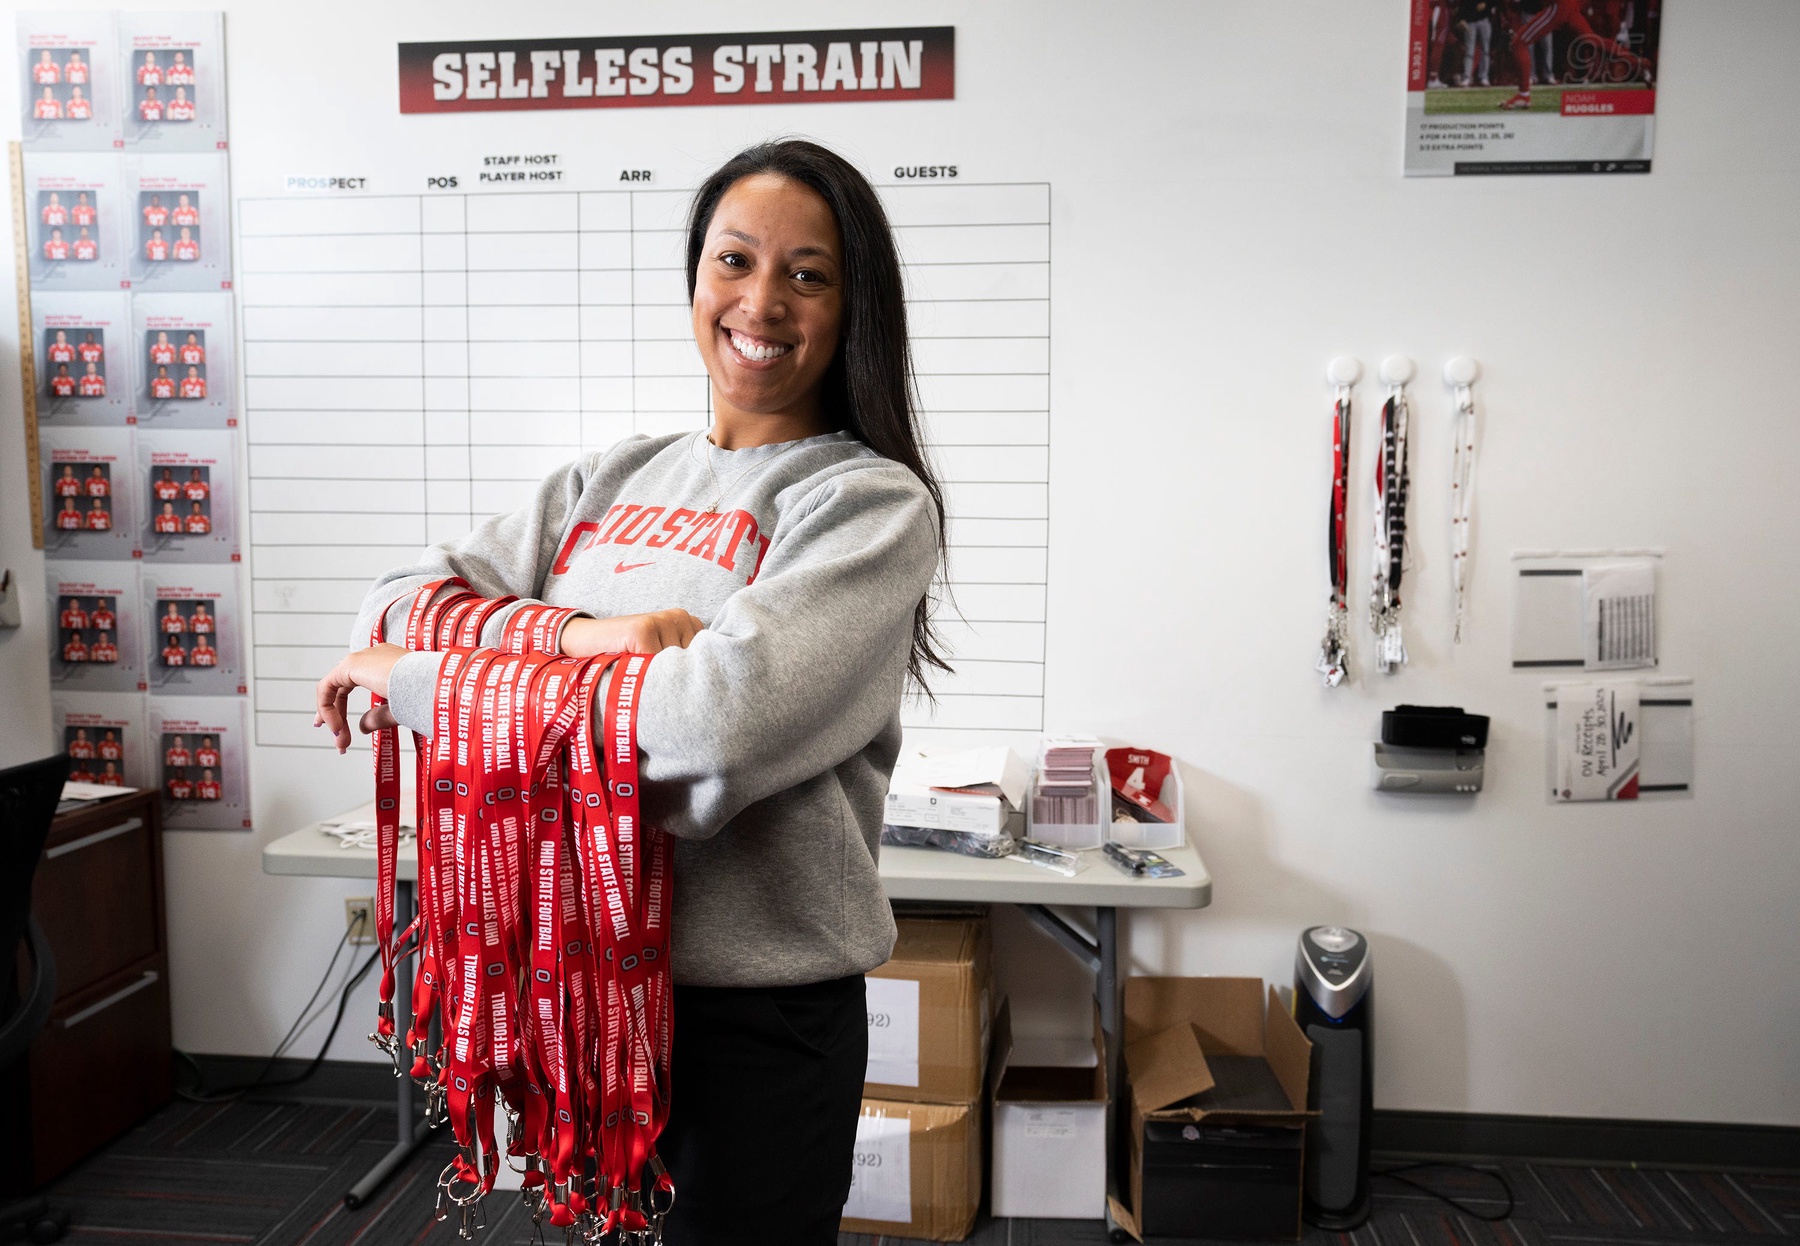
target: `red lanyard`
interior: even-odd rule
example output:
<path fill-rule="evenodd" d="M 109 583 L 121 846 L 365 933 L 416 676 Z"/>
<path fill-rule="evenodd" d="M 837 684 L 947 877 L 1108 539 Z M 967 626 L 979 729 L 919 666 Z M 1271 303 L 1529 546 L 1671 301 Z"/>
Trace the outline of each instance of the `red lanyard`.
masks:
<path fill-rule="evenodd" d="M 385 730 L 376 737 L 378 886 L 377 927 L 385 974 L 376 1041 L 400 1060 L 392 1013 L 393 967 L 400 947 L 416 929 L 420 959 L 408 1045 L 413 1075 L 426 1082 L 432 1111 L 446 1111 L 461 1149 L 440 1179 L 441 1197 L 469 1216 L 498 1173 L 493 1104 L 498 1096 L 512 1118 L 507 1151 L 524 1159 L 527 1199 L 555 1225 L 656 1235 L 674 1191 L 655 1149 L 669 1110 L 672 991 L 668 952 L 673 853 L 671 837 L 641 825 L 636 722 L 647 655 L 566 658 L 551 649 L 574 611 L 532 603 L 513 610 L 498 650 L 476 648 L 485 625 L 514 599 L 485 600 L 453 577 L 422 586 L 408 611 L 407 647 L 443 650 L 429 739 L 417 736 L 420 916 L 406 933 L 394 938 L 393 898 L 399 799 L 397 731 Z M 429 1050 L 433 1017 L 441 1024 L 443 1048 Z"/>
<path fill-rule="evenodd" d="M 1331 590 L 1326 631 L 1317 665 L 1327 687 L 1337 687 L 1347 676 L 1349 659 L 1349 633 L 1347 607 L 1347 511 L 1349 488 L 1349 448 L 1351 444 L 1351 402 L 1348 386 L 1342 386 L 1335 404 L 1333 436 L 1333 459 L 1334 471 L 1328 523 L 1328 549 Z"/>

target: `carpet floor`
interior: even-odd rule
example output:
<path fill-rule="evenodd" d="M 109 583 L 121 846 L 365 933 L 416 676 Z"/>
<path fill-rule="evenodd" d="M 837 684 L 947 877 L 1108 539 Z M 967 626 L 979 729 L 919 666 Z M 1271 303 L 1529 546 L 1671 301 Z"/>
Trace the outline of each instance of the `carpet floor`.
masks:
<path fill-rule="evenodd" d="M 69 1243 L 253 1244 L 257 1246 L 401 1246 L 456 1242 L 454 1221 L 438 1223 L 433 1214 L 436 1178 L 453 1151 L 445 1137 L 432 1140 L 362 1210 L 346 1209 L 342 1195 L 392 1144 L 392 1107 L 348 1100 L 173 1104 L 56 1182 L 46 1195 L 72 1215 Z M 1636 1168 L 1511 1161 L 1495 1165 L 1512 1185 L 1518 1203 L 1510 1220 L 1485 1224 L 1393 1179 L 1377 1179 L 1375 1213 L 1365 1226 L 1348 1235 L 1308 1230 L 1307 1246 L 1751 1246 L 1800 1236 L 1800 1174 Z M 984 1220 L 968 1241 L 985 1246 L 1097 1246 L 1108 1239 L 1101 1221 Z M 1495 1214 L 1504 1206 L 1492 1178 L 1454 1168 L 1407 1174 L 1481 1211 Z M 533 1239 L 532 1226 L 517 1196 L 497 1194 L 477 1240 L 496 1246 L 522 1246 Z M 841 1246 L 872 1246 L 896 1240 L 845 1234 Z"/>

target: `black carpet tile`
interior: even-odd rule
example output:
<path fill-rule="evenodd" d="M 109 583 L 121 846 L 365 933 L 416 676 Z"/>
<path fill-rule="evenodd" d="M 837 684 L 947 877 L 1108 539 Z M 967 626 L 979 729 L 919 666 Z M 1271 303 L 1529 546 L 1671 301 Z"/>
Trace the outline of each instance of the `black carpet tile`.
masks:
<path fill-rule="evenodd" d="M 434 1215 L 437 1177 L 453 1153 L 446 1134 L 431 1141 L 359 1211 L 345 1208 L 342 1195 L 390 1148 L 396 1128 L 391 1107 L 363 1102 L 285 1102 L 171 1105 L 57 1182 L 46 1192 L 54 1204 L 71 1212 L 70 1244 L 147 1242 L 165 1245 L 243 1243 L 258 1246 L 452 1246 L 456 1220 L 438 1223 Z M 1504 1222 L 1486 1223 L 1393 1178 L 1377 1178 L 1375 1212 L 1367 1224 L 1349 1234 L 1308 1230 L 1305 1246 L 1771 1246 L 1774 1239 L 1800 1237 L 1800 1174 L 1654 1169 L 1511 1161 L 1486 1167 L 1501 1172 L 1515 1191 L 1515 1213 Z M 1109 1239 L 1101 1221 L 984 1220 L 967 1240 L 978 1246 L 1098 1246 Z M 1505 1207 L 1498 1185 L 1489 1173 L 1434 1166 L 1402 1173 L 1487 1215 Z M 496 1192 L 476 1241 L 497 1246 L 526 1246 L 534 1229 L 516 1193 Z M 882 1246 L 902 1239 L 844 1234 L 840 1246 Z"/>

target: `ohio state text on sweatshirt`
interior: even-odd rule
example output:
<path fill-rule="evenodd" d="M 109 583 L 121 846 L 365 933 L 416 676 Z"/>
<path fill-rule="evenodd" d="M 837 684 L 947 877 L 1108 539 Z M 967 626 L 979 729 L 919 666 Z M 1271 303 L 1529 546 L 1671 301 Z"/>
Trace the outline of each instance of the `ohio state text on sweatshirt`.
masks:
<path fill-rule="evenodd" d="M 689 648 L 664 650 L 651 661 L 642 692 L 639 729 L 646 819 L 676 836 L 672 963 L 678 983 L 711 986 L 794 986 L 861 972 L 887 960 L 896 934 L 876 866 L 885 790 L 901 743 L 900 710 L 915 606 L 931 583 L 939 555 L 936 518 L 928 492 L 912 473 L 842 432 L 726 452 L 695 434 L 631 438 L 551 473 L 528 506 L 424 551 L 418 564 L 384 574 L 366 596 L 350 643 L 366 647 L 377 612 L 386 610 L 388 638 L 402 642 L 410 596 L 424 582 L 456 574 L 486 597 L 514 594 L 604 618 L 680 607 L 706 623 Z M 394 668 L 388 701 L 398 722 L 420 732 L 430 726 L 439 654 L 412 654 Z M 510 609 L 488 622 L 482 643 L 496 644 Z"/>

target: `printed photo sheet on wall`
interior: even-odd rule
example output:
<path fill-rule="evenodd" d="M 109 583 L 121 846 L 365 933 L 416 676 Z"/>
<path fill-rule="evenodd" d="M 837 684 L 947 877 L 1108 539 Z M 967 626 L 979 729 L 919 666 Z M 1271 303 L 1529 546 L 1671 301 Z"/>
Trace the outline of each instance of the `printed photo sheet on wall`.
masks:
<path fill-rule="evenodd" d="M 241 608 L 237 473 L 240 457 L 235 378 L 223 23 L 218 12 L 133 13 L 24 12 L 17 16 L 25 228 L 31 331 L 23 348 L 32 378 L 52 645 L 50 678 L 56 728 L 78 780 L 159 790 L 172 829 L 238 829 L 250 826 L 244 616 Z"/>

